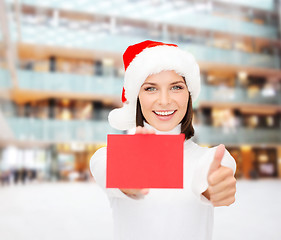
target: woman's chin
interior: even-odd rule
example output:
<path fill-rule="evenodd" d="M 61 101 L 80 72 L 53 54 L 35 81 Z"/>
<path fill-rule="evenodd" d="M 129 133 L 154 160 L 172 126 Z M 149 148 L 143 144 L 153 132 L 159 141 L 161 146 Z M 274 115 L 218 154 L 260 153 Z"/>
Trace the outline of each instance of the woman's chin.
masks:
<path fill-rule="evenodd" d="M 175 124 L 169 123 L 163 123 L 159 124 L 156 124 L 158 125 L 153 127 L 155 128 L 159 131 L 167 132 L 173 130 L 176 126 Z"/>

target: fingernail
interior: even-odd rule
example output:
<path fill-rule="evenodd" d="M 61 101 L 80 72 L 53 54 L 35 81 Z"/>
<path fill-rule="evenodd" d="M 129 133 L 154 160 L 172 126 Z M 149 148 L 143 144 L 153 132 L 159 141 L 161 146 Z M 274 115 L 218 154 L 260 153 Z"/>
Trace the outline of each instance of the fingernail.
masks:
<path fill-rule="evenodd" d="M 149 193 L 149 189 L 143 189 L 141 190 L 142 194 L 147 195 Z"/>

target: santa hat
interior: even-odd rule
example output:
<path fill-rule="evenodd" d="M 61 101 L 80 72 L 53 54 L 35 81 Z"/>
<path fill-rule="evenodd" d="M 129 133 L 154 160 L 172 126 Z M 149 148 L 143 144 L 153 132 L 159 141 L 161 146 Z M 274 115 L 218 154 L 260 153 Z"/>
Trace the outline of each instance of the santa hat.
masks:
<path fill-rule="evenodd" d="M 127 130 L 136 127 L 136 105 L 139 92 L 142 85 L 148 76 L 154 74 L 167 70 L 173 70 L 178 74 L 184 77 L 189 91 L 193 101 L 197 100 L 200 90 L 200 74 L 198 65 L 193 55 L 186 51 L 180 50 L 176 44 L 168 44 L 148 40 L 128 47 L 123 55 L 123 60 L 125 69 L 124 82 L 122 97 L 123 107 L 112 110 L 109 114 L 108 118 L 110 125 L 114 128 L 121 130 Z"/>

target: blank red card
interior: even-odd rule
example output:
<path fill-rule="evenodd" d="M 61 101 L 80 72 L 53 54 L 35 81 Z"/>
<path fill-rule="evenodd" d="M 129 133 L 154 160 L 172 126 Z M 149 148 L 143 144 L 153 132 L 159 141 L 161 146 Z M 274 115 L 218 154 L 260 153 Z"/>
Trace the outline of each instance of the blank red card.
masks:
<path fill-rule="evenodd" d="M 184 134 L 176 135 L 135 134 L 137 135 L 108 135 L 107 142 L 107 178 L 106 187 L 109 188 L 183 188 L 183 152 Z"/>

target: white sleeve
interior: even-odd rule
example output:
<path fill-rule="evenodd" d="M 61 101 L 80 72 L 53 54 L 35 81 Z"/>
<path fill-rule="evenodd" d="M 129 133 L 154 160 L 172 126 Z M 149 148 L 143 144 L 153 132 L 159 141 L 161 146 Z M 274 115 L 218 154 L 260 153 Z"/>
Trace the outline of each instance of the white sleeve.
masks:
<path fill-rule="evenodd" d="M 109 197 L 124 198 L 130 198 L 120 190 L 117 188 L 106 188 L 106 165 L 107 153 L 107 149 L 108 148 L 104 147 L 99 149 L 98 149 L 91 158 L 90 163 L 90 169 L 93 176 L 96 181 L 97 184 L 106 192 Z"/>
<path fill-rule="evenodd" d="M 191 185 L 193 193 L 197 196 L 196 197 L 200 199 L 202 203 L 209 205 L 211 205 L 211 202 L 206 197 L 201 194 L 206 191 L 208 187 L 208 175 L 209 169 L 214 157 L 217 147 L 215 147 L 208 149 L 208 150 L 199 160 L 198 158 L 198 163 L 194 170 L 194 174 L 192 180 L 192 185 Z M 223 158 L 221 162 L 221 165 L 225 167 L 231 168 L 233 171 L 233 175 L 235 174 L 236 168 L 236 163 L 234 159 L 227 150 L 225 150 Z"/>

